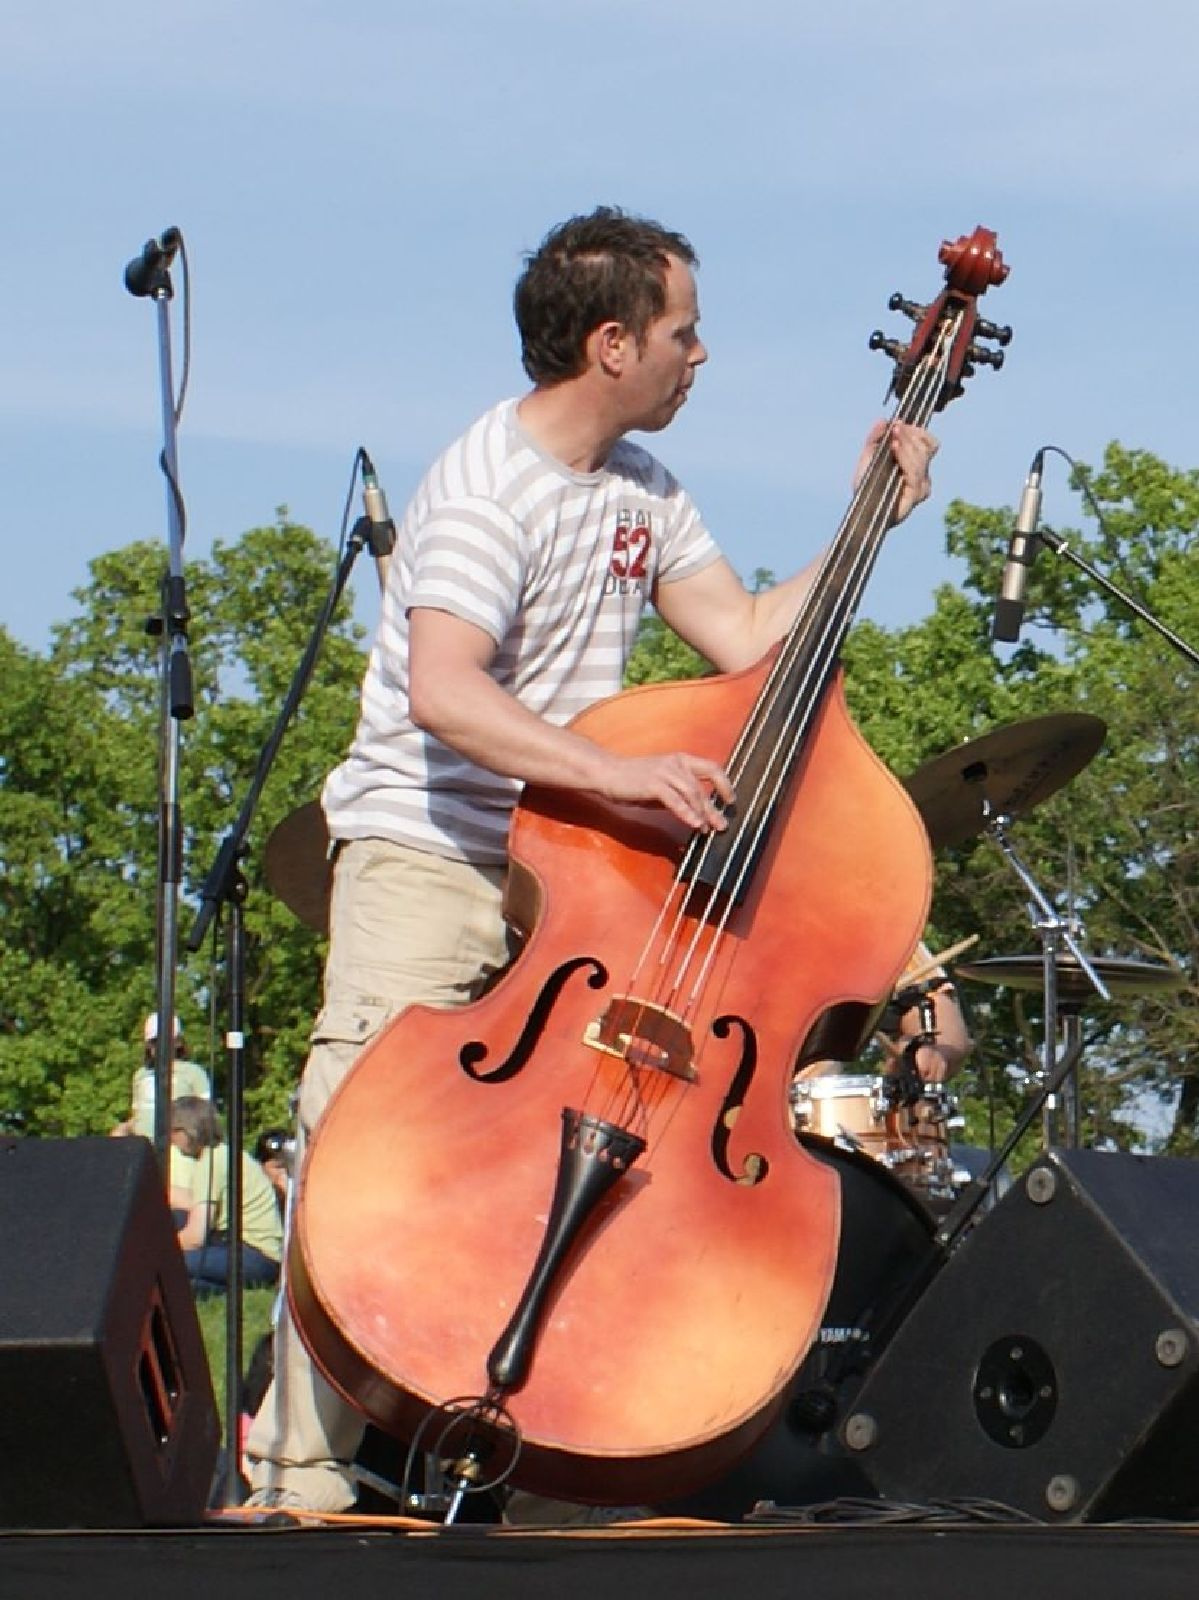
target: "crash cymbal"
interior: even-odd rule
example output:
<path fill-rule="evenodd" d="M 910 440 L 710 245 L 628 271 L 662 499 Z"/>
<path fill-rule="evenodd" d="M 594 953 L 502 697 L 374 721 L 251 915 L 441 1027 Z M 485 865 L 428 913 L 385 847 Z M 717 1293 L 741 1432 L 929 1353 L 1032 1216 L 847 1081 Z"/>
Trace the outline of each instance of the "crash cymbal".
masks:
<path fill-rule="evenodd" d="M 959 844 L 982 832 L 989 812 L 1011 817 L 1023 816 L 1062 787 L 1093 759 L 1103 743 L 1107 726 L 1100 718 L 1084 713 L 1055 713 L 998 727 L 922 764 L 904 783 L 922 816 L 934 849 Z"/>
<path fill-rule="evenodd" d="M 297 809 L 275 827 L 268 838 L 264 854 L 264 872 L 269 889 L 306 925 L 322 933 L 328 930 L 328 905 L 332 870 L 328 858 L 329 838 L 320 802 L 313 801 Z"/>
<path fill-rule="evenodd" d="M 1089 957 L 1090 964 L 1107 988 L 1112 999 L 1178 989 L 1186 976 L 1180 968 L 1137 960 L 1106 957 Z M 1043 987 L 1044 968 L 1042 955 L 1001 955 L 976 962 L 956 964 L 955 975 L 976 981 L 1023 990 L 1039 990 Z M 1057 956 L 1056 971 L 1059 1000 L 1066 1004 L 1080 1004 L 1101 999 L 1073 954 L 1062 952 Z"/>

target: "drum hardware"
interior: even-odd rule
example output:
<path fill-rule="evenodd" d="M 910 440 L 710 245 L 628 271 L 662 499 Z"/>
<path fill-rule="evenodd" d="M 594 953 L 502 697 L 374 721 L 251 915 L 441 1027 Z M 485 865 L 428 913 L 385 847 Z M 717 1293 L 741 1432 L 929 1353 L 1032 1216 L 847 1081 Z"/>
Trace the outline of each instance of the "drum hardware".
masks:
<path fill-rule="evenodd" d="M 1064 1058 L 1073 1066 L 1082 1057 L 1083 1041 L 1081 1012 L 1086 1003 L 1094 1004 L 1097 998 L 1110 1000 L 1171 991 L 1182 986 L 1186 974 L 1176 967 L 1123 958 L 1093 957 L 1083 966 L 1070 955 L 1060 955 L 1057 961 L 1058 1003 Z M 962 964 L 957 970 L 960 976 L 973 981 L 1025 991 L 1034 991 L 1042 987 L 1043 959 L 1033 954 L 987 958 L 975 963 Z M 1071 1078 L 1072 1127 L 1078 1130 L 1077 1077 Z M 1087 973 L 1093 972 L 1102 984 L 1102 996 Z M 1041 1085 L 1038 1101 L 1045 1095 L 1044 1081 L 1038 1073 L 1037 1080 Z M 1044 1103 L 1049 1106 L 1053 1098 L 1052 1088 Z"/>
<path fill-rule="evenodd" d="M 925 821 L 934 847 L 958 844 L 980 832 L 995 844 L 1027 894 L 1035 932 L 1041 941 L 1041 985 L 1045 999 L 1041 1073 L 1044 1147 L 1055 1142 L 1057 1091 L 1046 1088 L 1056 1077 L 1069 1084 L 1065 1104 L 1063 1144 L 1074 1148 L 1078 1139 L 1077 1079 L 1056 1072 L 1059 1006 L 1058 961 L 1063 943 L 1093 990 L 1105 999 L 1111 998 L 1105 984 L 1079 945 L 1077 920 L 1060 918 L 1015 849 L 1008 832 L 1012 823 L 1058 790 L 1094 758 L 1102 744 L 1107 728 L 1101 719 L 1084 713 L 1058 713 L 998 728 L 922 765 L 905 783 Z M 1072 1070 L 1081 1052 L 1067 1038 L 1064 1060 Z"/>
<path fill-rule="evenodd" d="M 968 949 L 979 937 L 973 934 L 938 956 L 930 956 L 907 974 L 908 980 L 875 1017 L 877 1037 L 892 1057 L 886 1071 L 872 1074 L 831 1074 L 805 1067 L 791 1084 L 791 1110 L 796 1133 L 830 1140 L 839 1149 L 871 1158 L 899 1179 L 914 1197 L 934 1216 L 942 1215 L 972 1179 L 949 1152 L 949 1131 L 965 1126 L 957 1103 L 940 1083 L 925 1084 L 918 1066 L 918 1051 L 938 1041 L 936 994 L 951 983 L 943 968 L 947 957 Z M 887 1037 L 899 1029 L 902 1018 L 914 1009 L 920 1010 L 920 1030 L 897 1052 Z"/>
<path fill-rule="evenodd" d="M 898 1090 L 895 1075 L 867 1074 L 830 1074 L 793 1080 L 789 1096 L 795 1132 L 803 1139 L 812 1137 L 852 1155 L 866 1157 L 894 1175 L 933 1216 L 940 1215 L 958 1199 L 972 1175 L 963 1172 L 948 1150 L 948 1131 L 964 1125 L 957 1102 L 943 1084 L 923 1084 L 913 1100 L 906 1090 Z"/>
<path fill-rule="evenodd" d="M 834 1143 L 849 1152 L 865 1155 L 870 1155 L 861 1142 L 846 1128 L 842 1124 L 837 1124 L 836 1132 L 834 1138 Z"/>
<path fill-rule="evenodd" d="M 949 1149 L 949 1132 L 966 1126 L 957 1101 L 942 1082 L 925 1082 L 918 1065 L 919 1051 L 935 1045 L 939 1035 L 934 997 L 940 990 L 952 986 L 950 978 L 942 972 L 937 977 L 903 987 L 895 996 L 897 1020 L 915 1007 L 919 1012 L 920 1030 L 907 1041 L 893 1073 L 885 1081 L 886 1097 L 892 1110 L 906 1109 L 912 1112 L 918 1141 L 915 1146 L 892 1151 L 888 1158 L 892 1168 L 907 1164 L 909 1170 L 899 1176 L 915 1188 L 931 1211 L 939 1214 L 954 1202 L 971 1178 L 954 1160 Z M 935 1135 L 927 1142 L 919 1137 L 925 1128 L 935 1129 Z M 962 943 L 962 948 L 974 942 L 977 935 Z"/>

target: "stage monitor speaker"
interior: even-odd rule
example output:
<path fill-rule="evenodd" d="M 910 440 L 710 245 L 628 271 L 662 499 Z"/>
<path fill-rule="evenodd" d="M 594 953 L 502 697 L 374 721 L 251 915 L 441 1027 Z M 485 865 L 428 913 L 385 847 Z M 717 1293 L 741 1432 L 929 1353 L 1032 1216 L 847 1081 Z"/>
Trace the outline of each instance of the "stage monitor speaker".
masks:
<path fill-rule="evenodd" d="M 0 1149 L 0 1528 L 182 1526 L 198 1524 L 206 1506 L 219 1444 L 219 1420 L 192 1294 L 153 1149 L 140 1137 L 49 1140 L 3 1138 Z"/>
<path fill-rule="evenodd" d="M 1199 1161 L 1059 1149 L 1043 1155 L 965 1238 L 908 1316 L 857 1393 L 841 1436 L 884 1498 L 912 1502 L 972 1499 L 995 1500 L 1046 1521 L 1106 1521 L 1129 1517 L 1190 1518 L 1199 1508 Z"/>

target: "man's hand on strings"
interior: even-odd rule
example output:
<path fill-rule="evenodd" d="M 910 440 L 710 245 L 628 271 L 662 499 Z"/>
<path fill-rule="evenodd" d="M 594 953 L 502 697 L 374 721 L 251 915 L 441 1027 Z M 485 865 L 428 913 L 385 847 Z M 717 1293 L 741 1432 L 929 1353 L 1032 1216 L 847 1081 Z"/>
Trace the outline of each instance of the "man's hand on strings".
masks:
<path fill-rule="evenodd" d="M 855 470 L 854 489 L 859 486 L 880 442 L 889 434 L 891 452 L 901 473 L 902 488 L 893 523 L 903 521 L 914 507 L 931 494 L 930 463 L 940 444 L 927 430 L 899 420 L 877 421 L 869 431 Z"/>
<path fill-rule="evenodd" d="M 729 825 L 722 809 L 732 804 L 734 791 L 727 774 L 716 762 L 684 752 L 614 759 L 600 791 L 609 800 L 662 806 L 688 827 L 707 832 L 721 832 Z"/>

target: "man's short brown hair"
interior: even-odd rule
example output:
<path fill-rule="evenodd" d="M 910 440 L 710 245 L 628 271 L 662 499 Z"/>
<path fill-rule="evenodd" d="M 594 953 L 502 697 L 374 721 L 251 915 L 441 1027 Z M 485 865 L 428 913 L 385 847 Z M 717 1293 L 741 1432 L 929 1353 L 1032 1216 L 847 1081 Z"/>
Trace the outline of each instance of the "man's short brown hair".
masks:
<path fill-rule="evenodd" d="M 536 252 L 529 254 L 514 293 L 514 310 L 521 338 L 523 367 L 535 384 L 550 385 L 579 375 L 584 370 L 586 339 L 601 322 L 616 321 L 627 327 L 641 346 L 653 320 L 665 309 L 666 277 L 670 256 L 694 267 L 699 261 L 686 237 L 614 207 L 600 207 L 587 215 L 573 217 L 549 232 Z"/>

